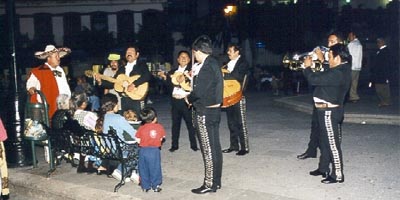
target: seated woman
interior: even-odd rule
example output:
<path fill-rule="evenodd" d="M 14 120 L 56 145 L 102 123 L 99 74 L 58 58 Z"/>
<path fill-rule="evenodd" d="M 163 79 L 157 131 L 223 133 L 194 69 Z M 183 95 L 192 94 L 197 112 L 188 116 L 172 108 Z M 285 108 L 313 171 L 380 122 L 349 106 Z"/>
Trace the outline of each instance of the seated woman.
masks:
<path fill-rule="evenodd" d="M 84 110 L 87 108 L 88 104 L 88 98 L 85 92 L 80 92 L 78 93 L 74 93 L 71 98 L 70 111 L 73 115 L 73 119 L 77 120 L 79 124 L 85 128 L 85 129 L 95 131 L 95 128 L 96 122 L 98 118 L 96 113 L 89 111 Z M 97 171 L 98 170 L 102 170 L 102 168 L 96 169 L 93 166 L 94 162 L 98 159 L 92 156 L 89 157 L 88 166 L 86 167 L 84 166 L 85 162 L 86 155 L 84 155 L 80 154 L 79 163 L 78 170 L 77 168 L 78 173 L 85 172 L 92 173 Z"/>
<path fill-rule="evenodd" d="M 119 138 L 124 142 L 131 143 L 135 142 L 135 137 L 136 131 L 123 116 L 117 114 L 118 110 L 118 98 L 113 94 L 109 93 L 104 95 L 101 101 L 101 106 L 100 110 L 99 117 L 96 124 L 96 133 L 102 133 L 107 134 L 111 126 L 115 130 Z M 116 179 L 121 180 L 121 164 L 119 164 L 118 168 L 114 170 L 113 175 Z M 110 164 L 109 161 L 103 161 L 101 166 L 106 167 Z"/>

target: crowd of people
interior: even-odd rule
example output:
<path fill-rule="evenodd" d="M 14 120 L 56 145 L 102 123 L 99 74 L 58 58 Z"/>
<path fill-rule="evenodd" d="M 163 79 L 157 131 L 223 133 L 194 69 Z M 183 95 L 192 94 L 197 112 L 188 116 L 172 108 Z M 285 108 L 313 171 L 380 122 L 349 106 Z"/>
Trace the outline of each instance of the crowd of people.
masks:
<path fill-rule="evenodd" d="M 152 75 L 146 64 L 139 60 L 140 48 L 134 45 L 127 47 L 125 54 L 126 64 L 122 64 L 121 55 L 111 52 L 107 58 L 111 64 L 101 73 L 93 73 L 92 75 L 102 93 L 96 93 L 83 75 L 77 78 L 77 84 L 72 93 L 64 71 L 60 66 L 60 59 L 69 54 L 71 50 L 67 48 L 57 48 L 52 45 L 47 45 L 44 51 L 35 52 L 36 58 L 46 61 L 41 65 L 32 69 L 28 76 L 26 88 L 31 97 L 31 103 L 44 101 L 35 93 L 39 89 L 45 96 L 50 109 L 48 115 L 54 127 L 63 127 L 64 120 L 60 125 L 60 119 L 73 119 L 83 128 L 105 135 L 111 127 L 116 130 L 117 136 L 127 143 L 135 142 L 139 143 L 139 152 L 138 169 L 129 169 L 138 171 L 141 188 L 146 192 L 150 190 L 161 192 L 162 177 L 160 148 L 168 135 L 162 124 L 157 123 L 157 111 L 145 104 Z M 208 36 L 202 35 L 193 42 L 190 53 L 186 51 L 179 51 L 177 58 L 177 64 L 169 71 L 156 73 L 168 87 L 171 105 L 171 139 L 169 151 L 172 153 L 178 150 L 182 118 L 185 122 L 191 150 L 201 152 L 204 164 L 204 179 L 201 186 L 191 191 L 196 194 L 215 192 L 221 188 L 223 153 L 235 152 L 238 157 L 250 154 L 249 137 L 246 120 L 246 88 L 251 75 L 251 68 L 243 56 L 240 44 L 229 44 L 227 50 L 228 62 L 223 66 L 213 55 L 212 41 Z M 310 171 L 310 175 L 323 177 L 322 183 L 340 183 L 344 181 L 343 164 L 341 149 L 341 127 L 344 116 L 344 106 L 346 95 L 350 90 L 348 100 L 356 104 L 360 99 L 357 93 L 357 84 L 362 61 L 362 47 L 355 32 L 350 32 L 348 36 L 349 44 L 344 46 L 342 37 L 336 33 L 330 34 L 328 38 L 328 50 L 324 52 L 316 48 L 314 53 L 323 65 L 323 69 L 317 72 L 312 71 L 314 63 L 310 55 L 306 57 L 303 64 L 303 77 L 312 86 L 314 106 L 311 123 L 310 141 L 306 152 L 296 157 L 300 159 L 315 158 L 319 147 L 321 153 L 320 162 L 316 170 Z M 387 69 L 382 64 L 389 60 L 384 38 L 378 38 L 377 43 L 379 49 L 373 62 L 372 79 L 381 102 L 378 106 L 389 106 L 391 103 Z M 100 161 L 89 155 L 79 155 L 78 173 L 84 172 L 111 175 L 115 178 L 121 180 L 121 165 L 105 160 Z M 230 146 L 222 149 L 220 142 L 219 129 L 222 111 L 226 111 L 230 137 Z M 282 87 L 279 82 L 283 76 L 271 76 L 271 82 L 277 91 Z M 131 121 L 141 122 L 140 128 L 133 128 Z"/>

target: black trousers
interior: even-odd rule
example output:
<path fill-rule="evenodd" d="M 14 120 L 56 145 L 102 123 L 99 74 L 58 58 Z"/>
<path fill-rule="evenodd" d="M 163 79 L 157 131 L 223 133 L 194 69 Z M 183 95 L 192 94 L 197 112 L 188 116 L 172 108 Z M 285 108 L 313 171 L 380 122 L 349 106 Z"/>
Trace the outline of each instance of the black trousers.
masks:
<path fill-rule="evenodd" d="M 243 96 L 241 100 L 237 103 L 225 109 L 226 110 L 228 125 L 230 132 L 230 149 L 240 150 L 244 150 L 249 151 L 248 133 L 247 129 L 246 116 L 246 100 L 244 96 Z M 239 149 L 239 145 L 240 143 L 240 147 Z"/>
<path fill-rule="evenodd" d="M 341 122 L 343 118 L 343 111 L 341 107 L 335 108 L 317 109 L 318 121 L 320 129 L 320 146 L 321 154 L 318 168 L 320 172 L 330 172 L 329 166 L 331 163 L 332 169 L 331 176 L 337 180 L 342 180 L 344 176 L 343 175 L 343 162 L 341 146 L 341 137 L 339 131 L 339 127 Z"/>
<path fill-rule="evenodd" d="M 188 108 L 188 107 L 184 99 L 178 99 L 172 98 L 171 101 L 172 106 L 171 110 L 172 118 L 172 124 L 171 147 L 176 148 L 180 147 L 179 146 L 179 141 L 182 118 L 185 121 L 189 136 L 190 146 L 192 148 L 197 148 L 197 143 L 196 138 L 195 129 L 193 125 L 192 114 L 192 110 Z"/>
<path fill-rule="evenodd" d="M 314 106 L 313 108 L 311 124 L 311 129 L 310 140 L 308 144 L 308 149 L 307 147 L 306 153 L 311 156 L 316 156 L 317 154 L 317 149 L 319 146 L 319 125 L 317 111 L 316 107 Z"/>
<path fill-rule="evenodd" d="M 204 183 L 203 183 L 206 187 L 216 189 L 218 185 L 221 185 L 222 168 L 223 160 L 222 153 L 219 136 L 219 127 L 221 116 L 221 108 L 205 108 L 201 113 L 195 112 L 195 116 L 196 126 L 201 151 L 204 163 L 205 172 Z"/>
<path fill-rule="evenodd" d="M 145 101 L 143 100 L 133 100 L 129 97 L 122 97 L 121 100 L 121 114 L 125 111 L 129 110 L 129 109 L 134 111 L 136 114 L 138 118 L 140 118 L 140 114 L 141 110 L 145 107 Z"/>
<path fill-rule="evenodd" d="M 308 149 L 307 147 L 306 153 L 311 156 L 316 156 L 317 154 L 317 148 L 319 148 L 320 138 L 320 129 L 318 119 L 317 108 L 314 106 L 313 108 L 311 124 L 311 129 L 310 140 L 308 144 Z M 344 112 L 343 107 L 339 107 L 339 113 L 341 116 L 341 117 L 338 128 L 339 137 L 339 141 L 341 142 L 342 134 L 342 125 L 344 118 Z"/>

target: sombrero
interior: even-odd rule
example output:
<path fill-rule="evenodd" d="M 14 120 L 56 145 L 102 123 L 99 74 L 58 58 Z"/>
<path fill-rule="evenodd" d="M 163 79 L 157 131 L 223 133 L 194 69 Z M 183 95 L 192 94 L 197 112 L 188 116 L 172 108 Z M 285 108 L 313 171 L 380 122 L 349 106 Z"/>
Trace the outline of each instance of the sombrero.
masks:
<path fill-rule="evenodd" d="M 120 55 L 118 54 L 109 54 L 108 59 L 110 61 L 116 61 L 120 60 Z"/>
<path fill-rule="evenodd" d="M 59 53 L 59 57 L 62 58 L 70 53 L 71 53 L 71 49 L 65 47 L 59 48 L 57 48 L 53 45 L 47 45 L 44 51 L 38 51 L 34 54 L 36 58 L 41 59 L 45 59 L 51 54 L 57 52 Z"/>

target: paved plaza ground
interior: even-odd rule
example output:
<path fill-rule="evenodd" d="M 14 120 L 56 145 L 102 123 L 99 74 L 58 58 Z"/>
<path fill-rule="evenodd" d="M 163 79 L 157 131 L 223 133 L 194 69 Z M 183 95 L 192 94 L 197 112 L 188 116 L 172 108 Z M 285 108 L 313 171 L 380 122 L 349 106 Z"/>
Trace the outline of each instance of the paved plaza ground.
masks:
<path fill-rule="evenodd" d="M 173 153 L 168 152 L 171 143 L 169 134 L 162 150 L 163 184 L 161 193 L 143 193 L 139 186 L 131 182 L 123 186 L 118 193 L 112 192 L 117 181 L 104 175 L 100 176 L 93 174 L 77 174 L 76 169 L 65 163 L 57 167 L 56 171 L 50 178 L 46 178 L 46 172 L 48 168 L 42 157 L 44 152 L 39 152 L 39 167 L 35 169 L 31 167 L 15 168 L 10 169 L 11 199 L 159 199 L 170 199 L 185 200 L 190 199 L 241 200 L 269 199 L 274 200 L 372 200 L 395 200 L 400 199 L 399 165 L 400 161 L 400 126 L 385 122 L 399 123 L 398 94 L 393 106 L 379 109 L 372 93 L 362 94 L 360 104 L 348 104 L 349 118 L 363 118 L 364 124 L 355 121 L 345 123 L 343 127 L 343 150 L 345 183 L 326 185 L 320 183 L 321 177 L 310 176 L 308 172 L 317 168 L 318 159 L 297 160 L 296 155 L 304 152 L 309 138 L 311 117 L 307 112 L 307 107 L 311 107 L 309 94 L 292 97 L 276 97 L 266 92 L 250 92 L 247 96 L 248 109 L 247 113 L 250 138 L 250 154 L 243 156 L 237 156 L 233 154 L 223 154 L 223 167 L 222 188 L 215 193 L 200 195 L 192 194 L 190 190 L 201 186 L 204 170 L 200 151 L 194 152 L 189 148 L 189 141 L 184 127 L 182 127 L 179 150 Z M 159 114 L 159 120 L 169 131 L 171 126 L 168 97 L 151 97 Z M 229 132 L 227 126 L 225 113 L 223 113 L 220 128 L 220 136 L 222 147 L 226 148 L 229 144 Z M 295 106 L 304 107 L 303 112 L 295 111 Z M 383 117 L 387 120 L 375 120 L 374 116 Z"/>

